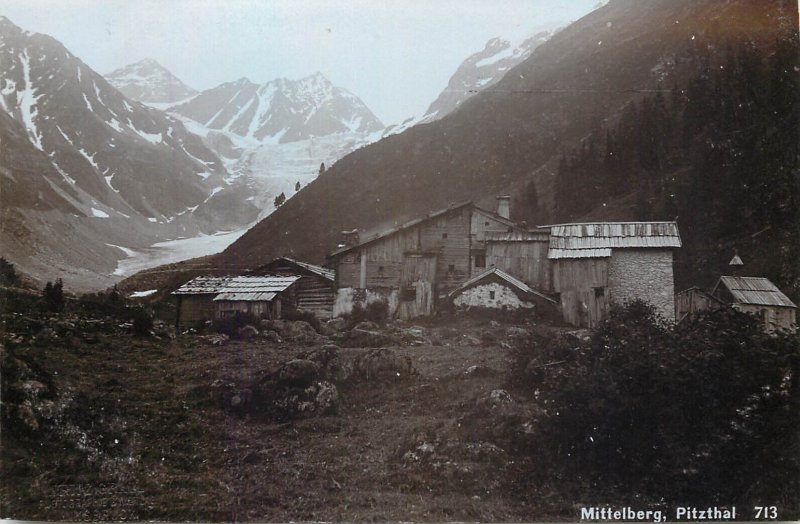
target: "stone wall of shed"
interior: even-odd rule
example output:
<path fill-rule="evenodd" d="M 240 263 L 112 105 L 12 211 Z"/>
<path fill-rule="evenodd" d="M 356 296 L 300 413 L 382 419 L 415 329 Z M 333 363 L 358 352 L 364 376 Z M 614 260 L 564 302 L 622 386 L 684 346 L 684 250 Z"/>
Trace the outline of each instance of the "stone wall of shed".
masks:
<path fill-rule="evenodd" d="M 508 287 L 496 282 L 479 285 L 469 288 L 459 293 L 454 299 L 453 304 L 458 308 L 479 307 L 497 309 L 507 309 L 514 310 L 522 308 L 527 309 L 533 308 L 534 304 L 530 302 L 521 300 L 517 294 Z M 495 295 L 492 299 L 492 291 Z"/>
<path fill-rule="evenodd" d="M 675 319 L 673 264 L 672 254 L 671 250 L 661 249 L 613 249 L 612 254 L 608 267 L 608 294 L 610 302 L 625 303 L 636 299 L 640 299 L 650 303 L 666 319 L 671 321 Z"/>

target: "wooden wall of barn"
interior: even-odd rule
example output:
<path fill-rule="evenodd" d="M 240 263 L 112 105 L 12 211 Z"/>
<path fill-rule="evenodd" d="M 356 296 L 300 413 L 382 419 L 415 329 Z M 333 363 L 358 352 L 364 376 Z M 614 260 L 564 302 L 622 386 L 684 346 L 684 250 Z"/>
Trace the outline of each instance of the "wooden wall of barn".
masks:
<path fill-rule="evenodd" d="M 185 329 L 202 325 L 205 321 L 215 319 L 216 307 L 213 301 L 216 294 L 209 294 L 207 295 L 183 295 L 179 296 L 179 310 L 178 325 L 179 329 Z"/>
<path fill-rule="evenodd" d="M 733 304 L 732 307 L 739 311 L 755 316 L 759 321 L 766 333 L 773 333 L 777 331 L 793 331 L 796 327 L 796 312 L 795 308 L 771 306 L 748 304 Z"/>
<path fill-rule="evenodd" d="M 700 312 L 718 309 L 725 306 L 708 293 L 698 288 L 691 288 L 680 292 L 675 295 L 675 319 L 681 321 L 684 317 L 691 318 Z"/>
<path fill-rule="evenodd" d="M 470 220 L 471 250 L 469 279 L 481 273 L 492 265 L 488 260 L 486 233 L 491 232 L 500 233 L 509 231 L 510 226 L 506 223 L 499 220 L 493 215 L 482 211 L 482 210 L 475 208 L 471 215 Z M 483 265 L 478 265 L 480 257 L 483 257 Z"/>
<path fill-rule="evenodd" d="M 493 242 L 487 242 L 486 254 L 487 266 L 493 266 L 521 280 L 538 291 L 546 293 L 552 291 L 551 270 L 551 262 L 547 259 L 549 242 L 545 241 L 535 241 Z"/>
<path fill-rule="evenodd" d="M 296 308 L 313 313 L 316 317 L 322 320 L 327 320 L 332 318 L 335 293 L 332 282 L 327 280 L 322 277 L 308 275 L 303 277 L 294 284 Z"/>
<path fill-rule="evenodd" d="M 608 258 L 582 258 L 580 259 L 565 259 L 553 260 L 553 267 L 552 280 L 554 292 L 559 294 L 563 316 L 566 322 L 575 326 L 594 327 L 607 317 Z"/>
<path fill-rule="evenodd" d="M 365 288 L 399 288 L 405 254 L 409 252 L 428 252 L 437 254 L 436 271 L 436 283 L 440 293 L 453 288 L 469 278 L 470 270 L 470 247 L 469 224 L 470 209 L 465 207 L 426 221 L 357 249 L 339 256 L 337 262 L 337 278 L 339 288 L 359 288 L 361 281 L 361 257 L 366 257 L 365 272 Z"/>

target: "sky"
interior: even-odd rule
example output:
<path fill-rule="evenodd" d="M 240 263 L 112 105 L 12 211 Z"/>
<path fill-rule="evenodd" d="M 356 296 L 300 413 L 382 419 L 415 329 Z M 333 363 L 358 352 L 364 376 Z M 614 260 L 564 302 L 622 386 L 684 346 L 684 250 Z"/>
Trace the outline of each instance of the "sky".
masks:
<path fill-rule="evenodd" d="M 319 71 L 335 84 L 356 94 L 387 126 L 421 114 L 446 86 L 450 76 L 465 58 L 481 49 L 493 37 L 520 39 L 541 30 L 561 27 L 589 13 L 601 0 L 0 0 L 0 13 L 25 30 L 51 35 L 101 75 L 145 58 L 155 59 L 194 89 L 202 90 L 244 77 L 260 84 L 279 77 L 298 79 Z"/>

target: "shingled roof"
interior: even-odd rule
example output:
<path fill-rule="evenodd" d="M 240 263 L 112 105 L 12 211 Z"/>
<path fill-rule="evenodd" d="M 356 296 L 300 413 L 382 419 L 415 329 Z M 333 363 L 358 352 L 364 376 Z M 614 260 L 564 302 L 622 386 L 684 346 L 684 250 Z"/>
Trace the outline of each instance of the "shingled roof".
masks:
<path fill-rule="evenodd" d="M 716 294 L 718 288 L 722 286 L 729 291 L 734 298 L 735 302 L 741 304 L 786 307 L 796 308 L 795 304 L 770 281 L 766 278 L 760 277 L 750 277 L 722 276 L 712 292 Z"/>
<path fill-rule="evenodd" d="M 215 277 L 200 276 L 191 280 L 174 291 L 172 295 L 217 295 L 213 300 L 260 301 L 268 301 L 273 299 L 277 294 L 289 288 L 301 276 L 237 276 Z"/>
<path fill-rule="evenodd" d="M 611 256 L 612 249 L 623 248 L 676 248 L 682 246 L 676 222 L 602 222 L 600 223 L 586 223 L 560 224 L 547 226 L 550 230 L 550 238 L 548 259 L 598 258 Z"/>

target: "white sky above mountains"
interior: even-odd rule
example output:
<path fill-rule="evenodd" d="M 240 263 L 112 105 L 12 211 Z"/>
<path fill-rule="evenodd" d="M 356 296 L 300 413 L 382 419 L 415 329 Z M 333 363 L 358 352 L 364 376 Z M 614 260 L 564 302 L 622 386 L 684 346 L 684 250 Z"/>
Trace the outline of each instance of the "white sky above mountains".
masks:
<path fill-rule="evenodd" d="M 335 84 L 354 92 L 387 125 L 421 114 L 447 84 L 449 77 L 466 57 L 482 49 L 486 41 L 496 36 L 517 40 L 539 31 L 562 26 L 589 13 L 601 0 L 0 0 L 0 13 L 25 30 L 51 35 L 101 75 L 144 58 L 154 58 L 192 88 L 201 90 L 244 77 L 260 84 L 279 77 L 297 79 L 320 71 Z"/>

